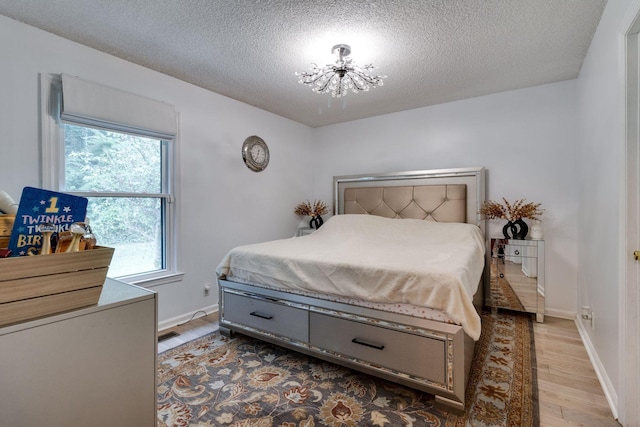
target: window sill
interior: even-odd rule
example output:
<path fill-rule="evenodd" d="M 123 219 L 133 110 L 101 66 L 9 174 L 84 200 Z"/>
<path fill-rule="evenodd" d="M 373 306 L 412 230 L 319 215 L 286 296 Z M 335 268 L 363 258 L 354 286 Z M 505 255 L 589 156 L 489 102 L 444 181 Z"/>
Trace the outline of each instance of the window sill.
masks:
<path fill-rule="evenodd" d="M 146 288 L 151 288 L 153 287 L 182 281 L 185 272 L 169 272 L 165 271 L 153 274 L 126 276 L 115 278 L 126 283 L 132 284 Z"/>

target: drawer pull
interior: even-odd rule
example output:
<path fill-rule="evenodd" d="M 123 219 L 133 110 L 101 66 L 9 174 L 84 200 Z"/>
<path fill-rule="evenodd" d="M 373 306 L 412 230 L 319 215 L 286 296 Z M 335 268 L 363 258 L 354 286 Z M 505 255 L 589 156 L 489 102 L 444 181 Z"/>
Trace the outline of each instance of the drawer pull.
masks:
<path fill-rule="evenodd" d="M 515 250 L 514 253 L 516 255 L 520 255 L 520 251 L 519 250 Z"/>
<path fill-rule="evenodd" d="M 364 342 L 361 341 L 356 338 L 354 338 L 352 339 L 352 343 L 353 343 L 365 346 L 379 350 L 383 350 L 384 349 L 384 345 L 377 345 Z"/>
<path fill-rule="evenodd" d="M 504 274 L 502 273 L 500 273 L 499 276 L 500 278 L 504 278 Z"/>
<path fill-rule="evenodd" d="M 272 317 L 274 316 L 261 314 L 257 312 L 251 312 L 250 315 L 253 316 L 268 320 L 270 320 L 274 318 Z"/>

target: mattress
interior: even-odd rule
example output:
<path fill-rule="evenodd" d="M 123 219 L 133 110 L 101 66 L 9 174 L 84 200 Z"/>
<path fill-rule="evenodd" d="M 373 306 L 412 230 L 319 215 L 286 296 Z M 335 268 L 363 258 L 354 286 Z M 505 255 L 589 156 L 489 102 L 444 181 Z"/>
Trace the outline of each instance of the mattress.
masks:
<path fill-rule="evenodd" d="M 308 295 L 318 294 L 330 298 L 366 302 L 371 305 L 384 306 L 388 311 L 423 312 L 419 317 L 424 317 L 428 307 L 446 314 L 441 319 L 461 325 L 467 334 L 476 341 L 480 335 L 480 318 L 473 304 L 473 296 L 477 290 L 484 266 L 484 240 L 480 230 L 476 225 L 461 223 L 441 223 L 411 219 L 392 219 L 369 215 L 338 215 L 330 218 L 321 228 L 311 235 L 236 247 L 227 254 L 215 270 L 219 278 Z"/>

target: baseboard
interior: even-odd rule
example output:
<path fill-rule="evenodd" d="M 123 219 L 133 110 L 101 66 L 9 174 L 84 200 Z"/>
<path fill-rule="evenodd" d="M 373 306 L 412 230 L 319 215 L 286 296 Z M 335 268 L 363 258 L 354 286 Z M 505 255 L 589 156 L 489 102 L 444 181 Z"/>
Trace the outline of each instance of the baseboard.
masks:
<path fill-rule="evenodd" d="M 547 316 L 565 319 L 574 320 L 576 317 L 576 313 L 567 311 L 557 310 L 546 308 L 545 309 L 545 316 Z"/>
<path fill-rule="evenodd" d="M 618 399 L 617 394 L 601 362 L 584 325 L 580 318 L 576 317 L 575 320 L 576 325 L 592 365 L 598 378 L 614 418 L 617 420 L 618 416 L 617 410 L 618 406 Z"/>
<path fill-rule="evenodd" d="M 219 308 L 218 304 L 214 304 L 192 312 L 187 313 L 159 322 L 158 323 L 158 331 L 163 331 L 169 329 L 187 322 L 193 318 L 201 317 L 206 313 L 207 315 L 213 313 L 218 312 Z"/>

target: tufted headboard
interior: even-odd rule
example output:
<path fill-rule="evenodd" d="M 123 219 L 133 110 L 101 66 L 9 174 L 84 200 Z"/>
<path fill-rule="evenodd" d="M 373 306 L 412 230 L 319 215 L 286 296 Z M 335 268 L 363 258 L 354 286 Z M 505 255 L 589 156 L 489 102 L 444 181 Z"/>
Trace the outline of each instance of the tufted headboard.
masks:
<path fill-rule="evenodd" d="M 381 174 L 341 176 L 334 177 L 334 214 L 370 214 L 393 218 L 414 218 L 442 222 L 464 222 L 476 224 L 485 232 L 485 222 L 478 213 L 485 198 L 485 168 L 464 168 L 440 170 L 404 172 Z"/>
<path fill-rule="evenodd" d="M 348 187 L 344 189 L 344 214 L 368 214 L 392 218 L 404 218 L 421 219 L 439 222 L 466 222 L 466 184 L 461 184 L 443 185 L 402 186 L 392 187 Z"/>

